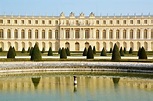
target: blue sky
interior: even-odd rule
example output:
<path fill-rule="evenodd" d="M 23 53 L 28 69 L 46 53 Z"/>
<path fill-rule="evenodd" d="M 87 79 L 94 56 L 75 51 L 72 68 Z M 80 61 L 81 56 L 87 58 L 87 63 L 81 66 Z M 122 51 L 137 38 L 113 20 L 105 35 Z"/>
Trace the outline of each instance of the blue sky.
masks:
<path fill-rule="evenodd" d="M 47 15 L 49 16 L 54 15 L 58 15 L 62 12 L 63 12 L 68 16 L 70 12 L 74 12 L 76 16 L 77 15 L 78 15 L 82 12 L 86 13 L 85 14 L 85 15 L 89 15 L 90 12 L 94 12 L 96 16 L 97 15 L 114 15 L 115 12 L 115 15 L 120 15 L 122 12 L 122 15 L 127 15 L 128 13 L 132 16 L 135 12 L 137 15 L 141 15 L 142 12 L 145 15 L 149 14 L 147 13 L 153 14 L 153 0 L 0 0 L 0 15 L 5 15 L 3 14 L 9 15 L 13 14 L 14 15 L 44 15 L 42 16 Z"/>

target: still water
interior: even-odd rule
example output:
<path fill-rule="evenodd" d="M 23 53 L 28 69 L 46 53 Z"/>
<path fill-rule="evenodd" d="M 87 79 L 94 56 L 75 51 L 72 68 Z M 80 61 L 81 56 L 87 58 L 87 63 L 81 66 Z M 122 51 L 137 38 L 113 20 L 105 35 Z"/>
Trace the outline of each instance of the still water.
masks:
<path fill-rule="evenodd" d="M 144 74 L 136 74 L 106 73 L 102 72 L 100 73 L 68 73 L 37 73 L 31 74 L 33 73 L 21 74 L 1 74 L 0 77 L 0 101 L 153 101 L 153 82 L 152 75 Z M 77 85 L 73 85 L 73 75 L 76 75 L 77 79 Z"/>

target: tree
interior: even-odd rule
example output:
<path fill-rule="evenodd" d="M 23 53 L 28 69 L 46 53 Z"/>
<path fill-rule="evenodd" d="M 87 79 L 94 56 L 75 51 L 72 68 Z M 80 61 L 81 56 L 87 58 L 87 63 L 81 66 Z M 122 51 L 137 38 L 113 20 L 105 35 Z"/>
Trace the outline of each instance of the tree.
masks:
<path fill-rule="evenodd" d="M 87 56 L 87 50 L 85 46 L 83 53 L 83 56 Z"/>
<path fill-rule="evenodd" d="M 67 59 L 67 56 L 66 51 L 63 47 L 60 53 L 60 59 Z"/>
<path fill-rule="evenodd" d="M 25 53 L 25 48 L 23 46 L 21 53 Z"/>
<path fill-rule="evenodd" d="M 120 55 L 123 56 L 124 56 L 124 53 L 121 46 L 120 51 Z"/>
<path fill-rule="evenodd" d="M 100 56 L 107 56 L 106 52 L 104 48 L 104 46 L 101 52 Z"/>
<path fill-rule="evenodd" d="M 129 54 L 132 54 L 133 52 L 132 46 L 129 51 Z"/>
<path fill-rule="evenodd" d="M 27 51 L 27 53 L 30 53 L 31 48 L 29 47 Z"/>
<path fill-rule="evenodd" d="M 32 55 L 33 47 L 31 47 L 29 55 L 31 56 Z"/>
<path fill-rule="evenodd" d="M 45 53 L 45 48 L 43 46 L 41 53 Z"/>
<path fill-rule="evenodd" d="M 15 52 L 12 46 L 11 45 L 7 53 L 7 58 L 11 58 L 14 59 L 15 57 Z"/>
<path fill-rule="evenodd" d="M 147 59 L 147 55 L 145 50 L 143 46 L 140 50 L 139 57 L 139 59 Z"/>
<path fill-rule="evenodd" d="M 59 48 L 58 53 L 59 55 L 61 52 L 61 48 Z"/>
<path fill-rule="evenodd" d="M 94 45 L 93 50 L 93 54 L 96 54 L 96 49 Z"/>
<path fill-rule="evenodd" d="M 127 50 L 126 52 L 126 47 L 124 47 L 124 54 L 126 54 Z"/>
<path fill-rule="evenodd" d="M 53 56 L 52 48 L 50 47 L 48 52 L 48 56 Z"/>
<path fill-rule="evenodd" d="M 70 56 L 70 52 L 68 47 L 65 49 L 66 51 L 67 56 Z"/>
<path fill-rule="evenodd" d="M 3 50 L 1 46 L 0 51 L 1 53 Z"/>
<path fill-rule="evenodd" d="M 16 57 L 16 52 L 14 46 L 13 49 L 13 50 Z"/>
<path fill-rule="evenodd" d="M 112 54 L 112 59 L 110 60 L 115 61 L 120 61 L 121 59 L 121 58 L 118 47 L 115 43 Z"/>
<path fill-rule="evenodd" d="M 36 61 L 42 60 L 42 58 L 41 53 L 39 49 L 38 44 L 35 44 L 34 48 L 33 48 L 31 56 L 31 60 Z"/>
<path fill-rule="evenodd" d="M 89 46 L 87 53 L 87 59 L 94 59 L 94 56 L 93 51 L 91 46 Z"/>
<path fill-rule="evenodd" d="M 111 47 L 109 53 L 112 53 L 112 49 Z"/>
<path fill-rule="evenodd" d="M 140 56 L 141 47 L 140 46 L 137 54 L 137 56 Z"/>

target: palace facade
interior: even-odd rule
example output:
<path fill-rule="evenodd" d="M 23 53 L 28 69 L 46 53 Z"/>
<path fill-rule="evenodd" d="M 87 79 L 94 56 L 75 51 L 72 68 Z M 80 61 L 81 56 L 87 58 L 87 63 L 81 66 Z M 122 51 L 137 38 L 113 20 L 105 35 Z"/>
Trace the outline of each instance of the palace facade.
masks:
<path fill-rule="evenodd" d="M 153 49 L 153 16 L 149 15 L 142 15 L 140 16 L 136 15 L 128 16 L 130 15 L 125 16 L 121 15 L 122 16 L 95 16 L 94 13 L 90 13 L 90 16 L 85 16 L 82 12 L 79 16 L 75 16 L 73 12 L 71 12 L 69 16 L 65 16 L 64 13 L 61 13 L 60 16 L 12 16 L 1 15 L 0 18 L 0 47 L 2 47 L 4 51 L 8 51 L 8 50 L 10 46 L 14 46 L 17 51 L 21 51 L 23 47 L 27 50 L 29 47 L 33 47 L 36 42 L 38 43 L 40 50 L 44 47 L 47 52 L 50 46 L 51 47 L 53 51 L 57 51 L 60 47 L 68 47 L 72 51 L 83 51 L 86 46 L 87 48 L 90 44 L 91 45 L 96 47 L 96 50 L 100 51 L 103 47 L 109 51 L 111 47 L 112 48 L 115 43 L 120 47 L 124 47 L 128 50 L 129 50 L 131 46 L 135 52 L 136 51 L 141 47 L 143 46 L 147 51 L 152 51 Z"/>

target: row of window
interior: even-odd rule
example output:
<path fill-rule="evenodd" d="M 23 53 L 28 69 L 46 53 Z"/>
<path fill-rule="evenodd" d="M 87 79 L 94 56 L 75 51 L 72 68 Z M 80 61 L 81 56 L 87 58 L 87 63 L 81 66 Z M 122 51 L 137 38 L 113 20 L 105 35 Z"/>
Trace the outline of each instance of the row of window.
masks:
<path fill-rule="evenodd" d="M 110 30 L 108 34 L 108 38 L 111 39 L 115 38 L 119 39 L 121 38 L 121 34 L 119 30 L 116 30 L 115 34 L 114 32 L 113 34 L 113 30 Z M 148 33 L 149 32 L 145 29 L 143 32 L 143 36 L 141 36 L 140 30 L 139 28 L 136 32 L 136 38 L 139 39 L 142 37 L 145 39 L 149 38 Z M 127 35 L 127 31 L 125 30 L 123 30 L 122 37 L 125 39 L 129 37 L 131 39 L 135 38 L 134 37 L 134 31 L 132 30 L 131 29 L 128 37 Z M 85 30 L 85 32 L 84 36 L 86 39 L 91 38 L 90 34 L 90 30 Z M 80 34 L 80 30 L 75 30 L 75 38 L 81 38 Z M 67 39 L 71 38 L 70 37 L 70 31 L 68 30 L 64 31 L 66 32 L 64 37 Z M 15 29 L 14 32 L 14 38 L 19 38 L 19 33 L 17 29 Z M 46 30 L 42 30 L 41 38 L 43 38 L 43 39 L 47 37 L 45 31 Z M 101 35 L 103 39 L 106 39 L 107 35 L 106 37 L 106 30 L 103 30 L 102 35 Z M 4 38 L 4 33 L 3 29 L 0 29 L 0 38 Z M 7 38 L 11 38 L 11 31 L 9 28 L 7 31 Z M 31 39 L 32 37 L 32 31 L 30 30 L 28 30 L 28 39 Z M 24 40 L 25 36 L 25 30 L 21 30 L 21 38 L 23 38 Z M 38 33 L 38 30 L 35 30 L 35 35 L 34 35 L 37 40 L 40 37 Z M 48 38 L 51 39 L 52 39 L 52 30 L 49 30 L 48 33 Z M 99 39 L 100 37 L 100 33 L 98 29 L 96 32 L 96 39 Z M 59 37 L 58 30 L 55 30 L 55 38 L 58 39 Z M 153 30 L 151 30 L 151 37 L 153 40 Z"/>
<path fill-rule="evenodd" d="M 31 20 L 12 20 L 12 24 L 20 24 L 18 23 L 23 24 L 52 24 L 52 21 L 50 20 L 46 20 L 48 21 L 44 20 L 34 20 L 34 22 Z M 126 20 L 114 20 L 116 21 L 112 20 L 104 20 L 103 19 L 102 24 L 128 24 L 128 21 Z M 136 20 L 136 23 L 135 20 L 129 20 L 129 24 L 139 24 L 143 23 L 144 24 L 148 24 L 148 20 Z M 83 23 L 78 21 L 80 20 L 74 20 L 76 21 L 72 23 L 77 25 Z M 11 20 L 6 20 L 6 24 L 11 24 Z M 91 23 L 87 20 L 85 20 L 85 24 L 87 25 Z M 69 25 L 70 23 L 70 21 L 68 20 L 66 20 L 66 25 Z M 59 22 L 58 20 L 55 20 L 55 23 L 56 25 L 60 23 Z M 4 22 L 5 21 L 1 19 L 0 22 L 0 24 L 3 24 Z M 96 24 L 100 24 L 100 21 L 98 20 L 96 20 Z M 151 23 L 153 23 L 153 20 L 151 20 Z"/>

